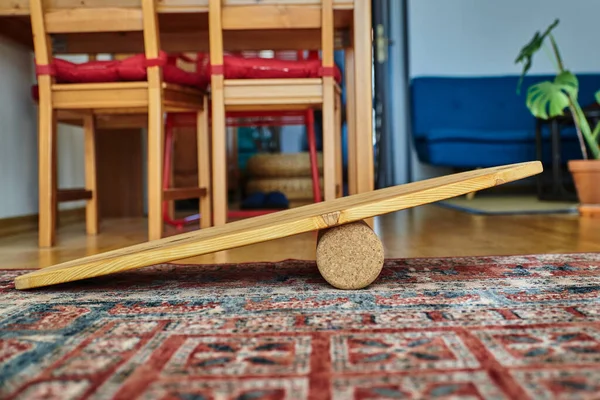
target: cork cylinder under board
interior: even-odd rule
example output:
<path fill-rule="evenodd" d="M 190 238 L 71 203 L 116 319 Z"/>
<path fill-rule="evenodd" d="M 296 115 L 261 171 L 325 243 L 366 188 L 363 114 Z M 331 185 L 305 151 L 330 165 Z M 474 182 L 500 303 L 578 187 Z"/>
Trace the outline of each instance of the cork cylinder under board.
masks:
<path fill-rule="evenodd" d="M 320 273 L 327 282 L 338 289 L 348 289 L 353 290 L 365 288 L 375 281 L 383 268 L 385 257 L 383 244 L 380 239 L 368 224 L 364 221 L 358 221 L 318 231 L 316 253 L 316 262 Z"/>

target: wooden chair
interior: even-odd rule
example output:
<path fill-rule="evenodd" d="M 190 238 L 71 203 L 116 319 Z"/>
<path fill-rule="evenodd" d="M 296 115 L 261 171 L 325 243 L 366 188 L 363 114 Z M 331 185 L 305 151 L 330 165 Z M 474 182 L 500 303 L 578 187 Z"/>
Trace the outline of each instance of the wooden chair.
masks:
<path fill-rule="evenodd" d="M 189 74 L 168 63 L 168 57 L 160 48 L 155 0 L 141 0 L 141 7 L 120 7 L 85 9 L 45 9 L 43 0 L 29 0 L 38 80 L 39 114 L 39 246 L 51 247 L 55 242 L 56 209 L 59 201 L 83 199 L 87 200 L 86 213 L 87 233 L 91 235 L 98 233 L 98 196 L 96 190 L 94 132 L 97 118 L 146 115 L 148 166 L 148 240 L 154 240 L 163 237 L 162 205 L 164 199 L 200 198 L 201 208 L 210 215 L 209 139 L 207 125 L 207 98 L 205 94 L 206 83 L 200 75 Z M 195 112 L 197 116 L 198 153 L 201 170 L 198 187 L 163 191 L 164 112 Z M 74 64 L 53 57 L 50 35 L 107 31 L 138 31 L 143 33 L 145 53 L 120 60 Z M 58 191 L 56 179 L 56 124 L 59 113 L 72 113 L 73 118 L 84 118 L 86 182 L 84 190 Z M 211 226 L 210 219 L 202 219 L 202 227 Z"/>
<path fill-rule="evenodd" d="M 313 107 L 299 110 L 279 109 L 233 111 L 226 111 L 226 127 L 260 127 L 275 126 L 280 127 L 292 125 L 305 125 L 308 143 L 313 194 L 313 201 L 317 203 L 322 201 L 321 185 L 316 144 L 315 120 Z M 173 135 L 177 128 L 186 128 L 195 125 L 195 116 L 191 114 L 176 113 L 167 115 L 165 132 L 167 145 L 165 151 L 165 185 L 171 180 L 171 161 L 173 157 L 171 144 Z M 287 61 L 298 61 L 302 67 L 307 59 L 319 60 L 318 51 L 308 51 L 306 56 L 304 51 L 273 51 L 272 59 L 285 61 L 280 67 L 286 68 L 290 65 Z M 166 224 L 182 230 L 185 225 L 196 222 L 202 215 L 194 215 L 181 218 L 173 218 L 173 206 L 163 208 L 163 218 Z M 195 56 L 183 54 L 178 54 L 179 59 L 195 66 L 195 71 L 206 73 L 206 66 L 209 54 L 196 52 Z M 261 74 L 269 76 L 270 70 L 265 70 L 259 58 L 264 58 L 259 51 L 243 51 L 229 54 L 248 60 L 248 64 L 261 68 Z M 227 216 L 234 219 L 251 217 L 281 211 L 277 209 L 260 209 L 258 210 L 229 210 Z M 234 156 L 234 161 L 237 165 L 237 152 L 235 145 L 227 150 Z M 271 71 L 276 75 L 282 73 L 276 69 L 276 64 L 270 63 Z M 209 127 L 212 123 L 209 117 Z M 231 141 L 236 142 L 235 137 Z"/>
<path fill-rule="evenodd" d="M 261 4 L 227 5 L 221 0 L 209 0 L 209 23 L 212 124 L 212 194 L 214 226 L 227 223 L 227 185 L 226 112 L 249 110 L 303 110 L 311 108 L 321 108 L 323 113 L 323 196 L 325 201 L 341 196 L 342 186 L 341 125 L 341 107 L 339 81 L 341 77 L 334 64 L 334 25 L 332 0 L 322 0 L 319 5 L 312 4 L 281 7 L 267 3 Z M 321 52 L 323 59 L 308 61 L 297 69 L 292 63 L 282 78 L 263 77 L 259 75 L 249 76 L 248 70 L 260 71 L 251 60 L 224 54 L 223 35 L 224 30 L 282 29 L 320 27 L 322 34 Z M 268 61 L 258 59 L 254 62 L 264 63 Z M 303 21 L 295 25 L 288 21 Z"/>

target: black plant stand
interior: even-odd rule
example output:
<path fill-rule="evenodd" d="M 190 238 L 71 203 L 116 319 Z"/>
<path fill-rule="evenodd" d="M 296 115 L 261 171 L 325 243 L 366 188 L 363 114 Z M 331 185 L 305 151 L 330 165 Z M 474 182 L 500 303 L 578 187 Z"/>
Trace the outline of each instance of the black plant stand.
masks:
<path fill-rule="evenodd" d="M 536 119 L 536 154 L 537 160 L 541 161 L 543 152 L 542 129 L 544 125 L 549 125 L 551 138 L 550 144 L 551 148 L 551 160 L 549 172 L 545 166 L 545 173 L 537 175 L 537 192 L 539 200 L 560 201 L 578 201 L 577 196 L 572 179 L 565 162 L 563 162 L 561 155 L 561 129 L 565 127 L 574 127 L 573 119 L 570 112 L 566 112 L 564 116 L 556 117 L 548 120 Z M 600 120 L 600 106 L 596 103 L 583 109 L 584 114 L 589 122 L 592 129 Z M 548 177 L 550 178 L 549 187 L 549 191 L 546 187 Z"/>

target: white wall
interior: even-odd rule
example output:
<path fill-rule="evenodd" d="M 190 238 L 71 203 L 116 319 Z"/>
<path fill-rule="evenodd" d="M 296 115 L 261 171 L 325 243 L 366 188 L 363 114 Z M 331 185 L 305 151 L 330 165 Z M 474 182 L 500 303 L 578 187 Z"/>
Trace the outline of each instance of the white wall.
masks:
<path fill-rule="evenodd" d="M 437 75 L 487 75 L 520 74 L 521 65 L 516 65 L 514 61 L 522 46 L 527 43 L 536 31 L 543 31 L 556 17 L 561 20 L 554 33 L 567 66 L 577 72 L 598 72 L 600 68 L 600 52 L 593 50 L 596 46 L 598 16 L 600 12 L 600 1 L 596 0 L 443 0 L 409 0 L 410 76 Z M 534 60 L 532 73 L 552 73 L 556 70 L 542 51 Z"/>
<path fill-rule="evenodd" d="M 37 209 L 37 162 L 36 145 L 37 141 L 35 108 L 30 93 L 33 72 L 30 54 L 5 39 L 0 39 L 0 194 L 0 218 L 36 213 Z"/>
<path fill-rule="evenodd" d="M 38 210 L 37 155 L 37 108 L 31 97 L 31 86 L 35 82 L 31 52 L 5 39 L 0 38 L 0 219 L 18 216 L 36 214 Z M 80 128 L 60 126 L 58 134 L 59 174 L 59 187 L 81 187 L 84 183 L 83 158 L 83 140 Z M 60 209 L 80 206 L 80 202 L 61 204 Z"/>
<path fill-rule="evenodd" d="M 600 10 L 600 0 L 462 0 L 408 0 L 408 12 L 409 76 L 474 76 L 520 74 L 523 65 L 514 62 L 520 50 L 533 36 L 536 31 L 542 31 L 558 17 L 560 22 L 554 33 L 566 66 L 575 72 L 600 72 L 600 52 L 594 50 L 597 46 L 597 21 Z M 419 180 L 450 173 L 449 169 L 437 168 L 422 164 L 417 160 L 415 152 L 411 151 L 412 180 Z M 530 73 L 555 73 L 555 67 L 543 50 L 535 56 Z"/>

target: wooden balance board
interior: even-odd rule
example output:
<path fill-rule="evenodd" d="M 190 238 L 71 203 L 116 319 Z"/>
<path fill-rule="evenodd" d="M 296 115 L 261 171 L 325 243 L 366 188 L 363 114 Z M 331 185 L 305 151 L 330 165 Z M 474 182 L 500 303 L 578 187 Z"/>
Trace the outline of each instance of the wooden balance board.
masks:
<path fill-rule="evenodd" d="M 164 238 L 51 266 L 17 277 L 14 282 L 17 289 L 27 289 L 63 283 L 117 273 L 163 263 L 267 241 L 307 232 L 320 230 L 367 219 L 377 216 L 447 199 L 525 178 L 542 172 L 541 163 L 534 161 L 463 172 L 340 198 L 229 223 L 224 225 Z"/>

